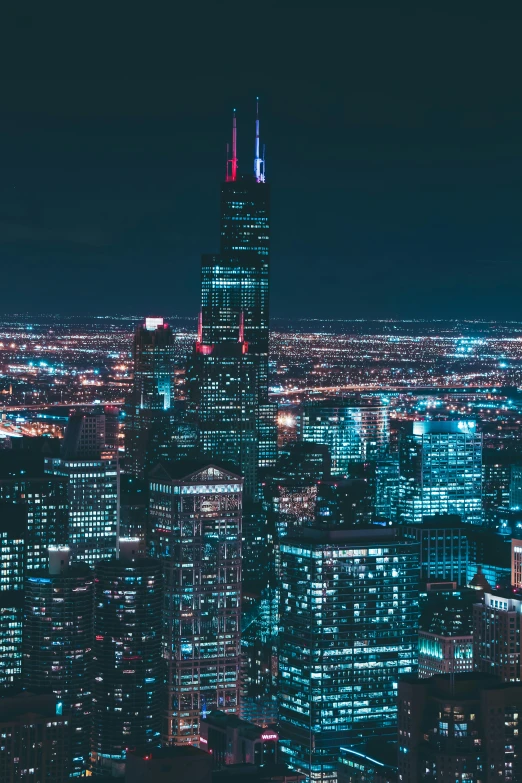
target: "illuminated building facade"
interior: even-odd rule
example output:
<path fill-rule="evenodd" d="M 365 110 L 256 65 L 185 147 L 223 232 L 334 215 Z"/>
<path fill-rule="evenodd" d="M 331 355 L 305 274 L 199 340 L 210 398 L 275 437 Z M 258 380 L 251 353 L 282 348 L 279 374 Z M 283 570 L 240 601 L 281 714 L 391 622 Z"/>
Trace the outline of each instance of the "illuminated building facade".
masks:
<path fill-rule="evenodd" d="M 331 458 L 331 476 L 347 476 L 349 472 L 349 463 L 358 462 L 376 461 L 386 456 L 389 439 L 389 426 L 388 407 L 380 402 L 336 399 L 304 403 L 301 424 L 302 440 L 327 445 Z"/>
<path fill-rule="evenodd" d="M 127 748 L 149 745 L 153 747 L 160 744 L 162 708 L 163 664 L 161 639 L 163 598 L 161 562 L 140 554 L 140 541 L 136 539 L 119 539 L 119 557 L 97 563 L 95 572 L 93 726 L 92 755 L 95 769 L 117 772 L 123 766 Z"/>
<path fill-rule="evenodd" d="M 430 780 L 439 783 L 452 783 L 456 780 L 489 783 L 500 780 L 512 783 L 522 780 L 522 734 L 520 730 L 522 709 L 522 685 L 518 683 L 503 684 L 496 676 L 477 673 L 465 673 L 454 675 L 437 675 L 427 680 L 405 675 L 399 683 L 398 699 L 399 779 L 402 783 L 417 783 Z"/>
<path fill-rule="evenodd" d="M 71 549 L 71 560 L 76 561 L 83 561 L 92 566 L 100 559 L 110 557 L 115 550 L 117 527 L 119 483 L 119 465 L 117 459 L 99 459 L 71 460 L 59 458 L 45 458 L 46 473 L 66 480 L 68 505 L 67 538 L 65 542 Z"/>
<path fill-rule="evenodd" d="M 130 397 L 127 407 L 126 446 L 130 473 L 141 479 L 145 478 L 148 470 L 156 464 L 160 459 L 169 457 L 172 446 L 170 410 L 174 402 L 174 336 L 170 327 L 162 318 L 146 318 L 144 323 L 136 328 L 133 346 L 134 380 Z"/>
<path fill-rule="evenodd" d="M 63 709 L 63 713 L 69 715 L 72 734 L 71 749 L 72 771 L 74 775 L 82 775 L 89 766 L 92 712 L 93 591 L 94 585 L 93 571 L 84 563 L 69 565 L 69 549 L 52 548 L 49 552 L 49 569 L 26 577 L 23 652 L 23 684 L 26 691 L 52 689 Z"/>
<path fill-rule="evenodd" d="M 27 517 L 25 568 L 27 572 L 47 567 L 48 563 L 48 546 L 66 543 L 68 534 L 67 529 L 68 514 L 67 497 L 67 483 L 64 478 L 50 476 L 34 478 L 21 477 L 0 480 L 0 502 L 23 505 L 26 509 Z"/>
<path fill-rule="evenodd" d="M 417 670 L 417 637 L 419 560 L 417 543 L 401 541 L 396 529 L 377 527 L 367 529 L 306 528 L 299 538 L 288 537 L 281 542 L 281 584 L 279 662 L 280 727 L 282 754 L 290 765 L 307 776 L 309 781 L 335 781 L 339 748 L 353 737 L 393 733 L 397 717 L 396 699 L 398 677 Z"/>
<path fill-rule="evenodd" d="M 482 435 L 477 432 L 475 421 L 464 420 L 446 421 L 414 421 L 400 441 L 399 521 L 404 524 L 420 524 L 424 516 L 431 516 L 439 514 L 458 514 L 465 524 L 481 525 L 483 520 L 482 503 Z"/>
<path fill-rule="evenodd" d="M 218 709 L 232 715 L 239 712 L 241 664 L 240 643 L 242 509 L 242 479 L 225 468 L 207 463 L 189 466 L 178 463 L 155 467 L 150 476 L 150 519 L 151 553 L 162 561 L 165 596 L 163 614 L 164 657 L 167 668 L 167 707 L 163 729 L 163 741 L 167 744 L 195 744 L 199 742 L 201 716 L 213 709 Z"/>
<path fill-rule="evenodd" d="M 20 505 L 4 503 L 0 503 L 0 689 L 10 688 L 20 684 L 22 663 L 23 596 L 25 561 L 25 544 L 27 521 L 26 509 Z"/>
<path fill-rule="evenodd" d="M 522 675 L 522 595 L 511 590 L 484 590 L 483 601 L 473 606 L 473 627 L 474 667 L 475 671 L 498 675 L 503 682 L 521 681 Z"/>
<path fill-rule="evenodd" d="M 447 582 L 440 585 L 430 585 L 422 608 L 419 626 L 419 660 L 418 671 L 419 677 L 430 677 L 436 674 L 454 674 L 473 671 L 472 607 L 477 598 L 477 591 L 472 589 L 455 590 L 453 584 L 449 590 Z"/>
<path fill-rule="evenodd" d="M 19 783 L 19 781 L 46 781 L 46 783 L 66 783 L 69 779 L 70 765 L 70 730 L 68 716 L 63 713 L 62 705 L 53 694 L 36 694 L 21 692 L 21 693 L 0 698 L 0 778 L 3 783 Z"/>

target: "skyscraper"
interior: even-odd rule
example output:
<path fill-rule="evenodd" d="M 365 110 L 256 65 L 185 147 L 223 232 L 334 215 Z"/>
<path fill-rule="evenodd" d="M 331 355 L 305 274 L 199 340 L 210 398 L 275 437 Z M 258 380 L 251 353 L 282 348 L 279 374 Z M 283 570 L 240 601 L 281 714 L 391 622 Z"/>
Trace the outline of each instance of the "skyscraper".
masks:
<path fill-rule="evenodd" d="M 522 677 L 522 593 L 510 590 L 485 590 L 482 601 L 473 606 L 473 658 L 475 671 L 498 675 L 505 682 L 521 681 Z"/>
<path fill-rule="evenodd" d="M 277 440 L 276 425 L 276 407 L 268 398 L 269 298 L 269 257 L 270 211 L 269 187 L 265 181 L 264 162 L 259 150 L 259 118 L 256 119 L 256 138 L 254 171 L 252 175 L 238 174 L 236 124 L 235 111 L 233 125 L 232 155 L 228 162 L 226 178 L 221 190 L 220 255 L 202 257 L 202 303 L 195 359 L 195 367 L 199 386 L 198 405 L 201 433 L 201 447 L 219 459 L 230 459 L 231 453 L 245 478 L 245 492 L 249 497 L 256 493 L 257 468 L 275 465 Z"/>
<path fill-rule="evenodd" d="M 134 378 L 127 410 L 126 435 L 126 448 L 130 473 L 139 478 L 144 479 L 148 470 L 162 458 L 168 458 L 172 444 L 170 425 L 171 417 L 170 410 L 174 402 L 174 336 L 170 327 L 162 318 L 148 317 L 143 324 L 136 328 L 133 346 Z"/>
<path fill-rule="evenodd" d="M 113 413 L 107 414 L 101 410 L 90 414 L 78 414 L 70 418 L 66 431 L 60 458 L 46 457 L 45 462 L 45 473 L 65 480 L 67 493 L 68 517 L 66 526 L 67 536 L 59 544 L 66 544 L 71 548 L 71 561 L 84 561 L 93 566 L 98 559 L 112 556 L 115 550 L 118 521 L 119 483 L 119 462 L 116 450 L 113 428 L 115 419 Z M 107 416 L 111 418 L 107 428 Z"/>
<path fill-rule="evenodd" d="M 9 688 L 20 684 L 22 663 L 23 595 L 25 562 L 25 545 L 27 522 L 27 512 L 24 506 L 0 502 L 0 689 Z"/>
<path fill-rule="evenodd" d="M 465 524 L 482 525 L 482 436 L 477 430 L 475 421 L 464 420 L 432 421 L 414 421 L 400 440 L 399 519 L 402 524 L 421 523 L 423 517 L 439 514 L 458 514 Z"/>
<path fill-rule="evenodd" d="M 415 672 L 417 664 L 417 637 L 419 557 L 417 544 L 401 541 L 396 529 L 384 527 L 361 529 L 316 527 L 303 529 L 300 537 L 283 539 L 280 545 L 281 581 L 279 672 L 280 733 L 283 753 L 291 766 L 306 774 L 308 780 L 323 783 L 336 780 L 337 759 L 341 745 L 358 736 L 393 733 L 397 717 L 396 697 L 399 674 Z"/>
<path fill-rule="evenodd" d="M 25 544 L 25 568 L 27 572 L 44 568 L 48 565 L 48 546 L 66 543 L 68 534 L 67 483 L 65 478 L 58 476 L 29 477 L 21 476 L 16 478 L 0 479 L 0 502 L 20 505 L 26 508 L 27 522 L 27 530 Z"/>
<path fill-rule="evenodd" d="M 92 712 L 93 589 L 94 583 L 92 570 L 84 563 L 69 565 L 69 550 L 65 548 L 52 548 L 49 552 L 49 568 L 28 577 L 25 583 L 25 599 L 23 657 L 23 685 L 27 691 L 50 689 L 55 693 L 64 713 L 69 715 L 72 734 L 71 755 L 72 768 L 75 775 L 83 774 L 89 765 Z"/>
<path fill-rule="evenodd" d="M 126 749 L 149 745 L 153 747 L 160 744 L 163 674 L 162 643 L 162 578 L 160 561 L 140 555 L 140 540 L 119 539 L 119 556 L 98 562 L 95 568 L 93 729 L 92 749 L 96 770 L 120 771 L 126 756 Z"/>
<path fill-rule="evenodd" d="M 167 706 L 163 730 L 163 741 L 168 744 L 194 744 L 199 742 L 199 724 L 201 716 L 214 708 L 229 713 L 238 713 L 241 669 L 240 639 L 241 571 L 242 479 L 222 466 L 205 463 L 187 465 L 176 463 L 158 466 L 150 473 L 150 529 L 152 554 L 162 561 L 165 594 L 163 617 L 164 657 L 167 667 Z"/>
<path fill-rule="evenodd" d="M 303 409 L 301 429 L 302 440 L 327 445 L 331 456 L 331 476 L 347 476 L 349 471 L 349 463 L 381 460 L 385 457 L 388 449 L 389 433 L 388 408 L 385 404 L 374 400 L 353 400 L 334 399 L 330 400 L 306 402 Z"/>

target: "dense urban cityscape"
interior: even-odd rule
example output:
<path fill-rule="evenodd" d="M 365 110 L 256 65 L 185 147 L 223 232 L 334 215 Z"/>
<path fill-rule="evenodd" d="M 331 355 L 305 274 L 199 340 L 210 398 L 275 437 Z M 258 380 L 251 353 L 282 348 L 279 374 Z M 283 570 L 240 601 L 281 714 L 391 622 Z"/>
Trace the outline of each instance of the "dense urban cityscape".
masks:
<path fill-rule="evenodd" d="M 273 319 L 269 317 L 271 208 L 257 104 L 252 124 L 253 165 L 239 169 L 235 109 L 225 179 L 221 186 L 219 251 L 201 256 L 201 309 L 191 318 L 165 313 L 90 316 L 17 314 L 0 321 L 0 780 L 61 783 L 71 777 L 119 778 L 129 783 L 226 782 L 386 783 L 522 781 L 522 655 L 522 321 Z"/>

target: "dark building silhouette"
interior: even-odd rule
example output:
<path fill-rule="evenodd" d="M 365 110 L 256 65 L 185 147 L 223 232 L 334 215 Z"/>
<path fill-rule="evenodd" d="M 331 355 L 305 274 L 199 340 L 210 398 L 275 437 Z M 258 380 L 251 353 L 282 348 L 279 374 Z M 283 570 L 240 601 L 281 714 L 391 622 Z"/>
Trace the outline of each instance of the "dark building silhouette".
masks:
<path fill-rule="evenodd" d="M 63 712 L 69 715 L 72 736 L 71 743 L 71 771 L 76 775 L 84 773 L 89 764 L 92 709 L 93 595 L 94 581 L 92 570 L 84 563 L 69 565 L 69 549 L 57 548 L 49 551 L 49 569 L 27 577 L 25 583 L 25 598 L 23 656 L 23 685 L 28 691 L 41 692 L 47 690 L 53 691 Z"/>
<path fill-rule="evenodd" d="M 68 717 L 54 694 L 44 694 L 38 695 L 25 691 L 18 694 L 0 698 L 0 780 L 4 783 L 19 783 L 19 781 L 44 781 L 48 783 L 64 783 L 69 780 L 70 766 L 70 727 Z"/>
<path fill-rule="evenodd" d="M 174 400 L 174 337 L 171 327 L 161 318 L 146 318 L 144 323 L 136 328 L 133 346 L 134 377 L 131 394 L 127 407 L 126 436 L 126 452 L 129 472 L 134 476 L 141 479 L 145 478 L 148 470 L 160 460 L 171 457 L 172 440 L 171 425 L 171 410 Z"/>
<path fill-rule="evenodd" d="M 162 575 L 160 562 L 140 554 L 141 542 L 137 539 L 119 539 L 119 557 L 98 562 L 95 569 L 93 724 L 92 755 L 95 770 L 115 773 L 123 770 L 127 747 L 159 746 L 162 714 L 163 659 L 162 654 Z"/>
<path fill-rule="evenodd" d="M 484 674 L 467 673 L 455 675 L 437 675 L 426 680 L 407 675 L 400 680 L 398 695 L 398 757 L 399 779 L 402 783 L 452 783 L 456 780 L 480 781 L 484 783 L 501 780 L 516 783 L 522 779 L 522 753 L 520 727 L 522 712 L 522 683 L 503 684 L 498 677 Z"/>

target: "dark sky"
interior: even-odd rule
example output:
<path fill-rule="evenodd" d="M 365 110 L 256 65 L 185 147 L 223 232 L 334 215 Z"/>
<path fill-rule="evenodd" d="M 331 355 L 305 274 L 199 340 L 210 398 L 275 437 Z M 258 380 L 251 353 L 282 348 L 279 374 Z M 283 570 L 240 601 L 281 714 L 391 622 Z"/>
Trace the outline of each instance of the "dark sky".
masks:
<path fill-rule="evenodd" d="M 272 185 L 272 315 L 339 318 L 434 317 L 522 318 L 522 11 L 513 4 L 490 4 L 488 13 L 463 2 L 460 10 L 404 10 L 407 4 L 360 2 L 256 6 L 193 3 L 187 12 L 174 2 L 169 13 L 144 2 L 136 15 L 121 3 L 112 12 L 78 4 L 51 19 L 48 4 L 35 15 L 15 10 L 2 24 L 0 99 L 0 308 L 1 312 L 158 313 L 196 314 L 199 307 L 199 261 L 201 253 L 217 251 L 219 195 L 232 106 L 238 110 L 240 168 L 251 171 L 255 95 L 260 94 L 268 177 Z"/>

